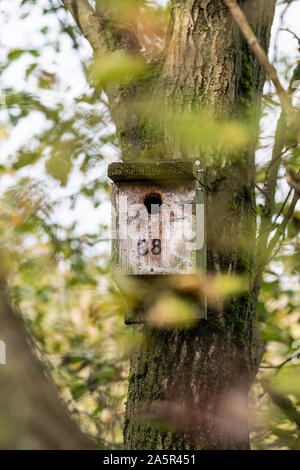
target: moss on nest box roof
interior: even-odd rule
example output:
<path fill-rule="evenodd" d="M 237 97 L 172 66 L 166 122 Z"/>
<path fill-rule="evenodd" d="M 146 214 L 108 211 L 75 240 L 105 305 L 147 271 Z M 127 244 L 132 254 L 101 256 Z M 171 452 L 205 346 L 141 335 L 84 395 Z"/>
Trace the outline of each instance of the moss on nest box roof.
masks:
<path fill-rule="evenodd" d="M 199 177 L 201 166 L 194 163 L 196 162 L 189 160 L 164 160 L 166 161 L 128 162 L 115 162 L 110 164 L 108 168 L 108 177 L 115 182 L 126 181 L 155 180 L 171 180 L 194 179 L 198 179 Z"/>

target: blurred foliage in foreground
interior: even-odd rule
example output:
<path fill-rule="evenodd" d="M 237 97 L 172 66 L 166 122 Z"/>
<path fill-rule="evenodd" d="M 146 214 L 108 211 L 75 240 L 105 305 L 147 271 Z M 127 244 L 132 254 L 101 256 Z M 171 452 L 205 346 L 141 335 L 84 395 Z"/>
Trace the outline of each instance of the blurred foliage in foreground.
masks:
<path fill-rule="evenodd" d="M 139 346 L 139 334 L 123 324 L 124 301 L 110 276 L 106 239 L 109 212 L 97 213 L 108 199 L 110 188 L 103 174 L 107 159 L 117 154 L 118 142 L 109 119 L 105 95 L 90 88 L 85 80 L 82 93 L 74 90 L 62 80 L 64 72 L 56 62 L 56 57 L 70 55 L 73 66 L 84 78 L 86 70 L 90 70 L 90 53 L 86 52 L 77 29 L 69 24 L 69 19 L 59 2 L 22 0 L 0 4 L 5 11 L 7 24 L 20 21 L 24 27 L 24 44 L 6 50 L 1 62 L 2 86 L 0 117 L 0 141 L 5 147 L 0 163 L 1 198 L 0 207 L 1 272 L 7 276 L 13 301 L 21 308 L 35 338 L 37 349 L 53 376 L 65 401 L 84 431 L 100 438 L 110 448 L 121 447 L 124 404 L 126 397 L 129 353 Z M 253 424 L 252 441 L 255 448 L 299 448 L 299 429 L 290 414 L 275 404 L 263 387 L 263 379 L 270 377 L 272 387 L 289 398 L 298 413 L 300 400 L 299 366 L 290 359 L 300 346 L 294 342 L 300 339 L 299 284 L 299 213 L 296 212 L 280 250 L 272 261 L 264 278 L 259 306 L 259 319 L 266 348 L 261 370 L 252 393 Z M 122 58 L 116 62 L 108 61 L 99 68 L 102 83 L 113 85 L 116 81 L 130 78 L 141 71 L 141 65 Z M 152 307 L 151 317 L 158 327 L 163 327 L 184 310 L 189 321 L 188 306 L 177 303 L 176 299 L 165 297 Z M 227 125 L 205 129 L 207 145 L 213 147 L 215 132 L 239 146 L 244 143 L 243 128 Z M 204 139 L 190 123 L 172 117 L 168 120 L 171 127 L 176 127 L 183 140 Z M 286 142 L 284 165 L 295 166 L 299 153 L 293 142 Z M 27 129 L 30 122 L 38 124 L 38 131 L 31 124 L 29 133 L 16 149 L 5 148 L 6 141 L 18 140 L 18 130 Z M 26 34 L 26 28 L 32 28 L 31 14 L 33 7 L 38 19 L 35 26 L 39 47 Z M 269 120 L 275 113 L 276 103 L 268 97 L 265 108 Z M 157 35 L 157 30 L 151 27 L 148 14 L 144 27 L 149 37 Z M 258 164 L 257 185 L 264 180 L 266 166 Z M 10 80 L 17 64 L 20 83 Z M 233 288 L 223 278 L 221 292 Z M 75 51 L 79 49 L 85 59 L 81 65 Z M 278 212 L 286 195 L 278 194 Z M 162 18 L 165 13 L 159 9 L 152 16 Z M 156 43 L 154 55 L 160 52 L 160 45 Z M 21 4 L 17 20 L 12 18 Z M 71 218 L 63 218 L 66 212 L 74 214 Z M 91 224 L 98 216 L 102 223 Z M 10 11 L 7 3 L 15 4 Z M 258 203 L 258 221 L 261 214 Z M 158 28 L 165 29 L 161 21 Z"/>

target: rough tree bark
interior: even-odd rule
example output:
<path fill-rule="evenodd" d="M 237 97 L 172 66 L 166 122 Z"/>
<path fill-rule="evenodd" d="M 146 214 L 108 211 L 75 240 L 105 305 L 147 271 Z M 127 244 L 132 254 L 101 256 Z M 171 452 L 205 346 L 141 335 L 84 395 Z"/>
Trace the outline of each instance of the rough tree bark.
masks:
<path fill-rule="evenodd" d="M 214 165 L 213 173 L 208 161 L 207 183 L 208 271 L 243 273 L 249 277 L 249 288 L 247 293 L 229 302 L 223 309 L 209 309 L 207 321 L 202 321 L 195 329 L 162 331 L 145 329 L 144 348 L 132 360 L 125 425 L 125 444 L 127 448 L 148 449 L 249 449 L 249 437 L 246 413 L 248 391 L 257 370 L 260 358 L 260 349 L 255 332 L 255 309 L 257 298 L 257 290 L 253 291 L 251 285 L 255 238 L 254 149 L 248 148 L 236 159 L 229 155 L 222 155 L 223 165 Z M 252 120 L 251 108 L 255 102 L 259 106 L 265 76 L 263 71 L 242 38 L 228 11 L 220 1 L 187 1 L 173 1 L 166 53 L 159 80 L 166 91 L 170 106 L 184 110 L 208 107 L 223 118 L 232 115 L 244 120 Z M 263 47 L 267 50 L 275 2 L 249 0 L 240 3 Z M 170 138 L 167 144 L 168 156 L 180 157 L 177 146 L 172 149 Z M 172 424 L 171 430 L 159 423 L 162 418 Z M 152 422 L 145 418 L 147 414 L 156 416 L 157 420 Z M 184 157 L 199 157 L 196 153 Z"/>
<path fill-rule="evenodd" d="M 203 320 L 193 329 L 160 330 L 145 328 L 143 349 L 132 358 L 124 432 L 126 449 L 249 449 L 249 437 L 247 419 L 247 395 L 260 361 L 262 351 L 255 330 L 255 314 L 259 286 L 252 284 L 254 259 L 256 215 L 254 185 L 255 174 L 254 157 L 255 138 L 258 123 L 257 114 L 260 104 L 265 74 L 243 38 L 222 0 L 172 0 L 170 21 L 164 54 L 152 61 L 148 75 L 126 86 L 107 90 L 112 117 L 119 133 L 123 159 L 205 158 L 208 169 L 206 173 L 208 245 L 207 257 L 209 272 L 242 273 L 248 278 L 248 291 L 221 307 L 208 309 L 208 320 Z M 157 132 L 147 117 L 134 112 L 133 103 L 162 95 L 168 110 L 190 111 L 208 108 L 219 118 L 235 117 L 252 124 L 253 142 L 238 154 L 200 155 L 199 150 L 183 148 L 174 135 L 164 132 Z M 140 56 L 138 40 L 123 27 L 112 26 L 99 0 L 96 14 L 85 0 L 75 2 L 63 1 L 95 51 L 120 49 Z M 244 0 L 239 2 L 263 48 L 267 51 L 276 0 Z"/>

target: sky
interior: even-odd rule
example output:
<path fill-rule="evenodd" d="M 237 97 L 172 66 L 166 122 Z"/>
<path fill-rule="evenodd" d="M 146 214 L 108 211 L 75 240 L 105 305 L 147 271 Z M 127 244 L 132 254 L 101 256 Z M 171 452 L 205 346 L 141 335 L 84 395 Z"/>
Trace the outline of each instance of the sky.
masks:
<path fill-rule="evenodd" d="M 44 25 L 49 27 L 51 38 L 54 42 L 58 32 L 58 24 L 56 16 L 42 15 L 42 7 L 47 5 L 47 0 L 39 0 L 37 6 L 30 5 L 30 15 L 24 19 L 20 19 L 20 0 L 0 0 L 0 61 L 5 61 L 7 50 L 17 48 L 31 48 L 43 46 L 44 37 L 39 31 Z M 67 188 L 61 188 L 57 182 L 46 175 L 42 164 L 38 164 L 31 168 L 24 168 L 20 174 L 24 176 L 29 174 L 44 181 L 52 198 L 60 202 L 52 216 L 54 221 L 69 225 L 76 219 L 78 234 L 96 231 L 99 223 L 106 224 L 110 221 L 110 203 L 106 198 L 96 210 L 84 196 L 80 199 L 75 211 L 70 211 L 67 196 L 77 191 L 83 182 L 82 176 L 76 167 L 72 172 Z M 39 60 L 41 64 L 45 69 L 58 75 L 60 81 L 53 92 L 45 92 L 43 96 L 45 102 L 53 100 L 63 99 L 72 106 L 73 101 L 78 95 L 89 92 L 89 87 L 83 74 L 79 56 L 73 49 L 69 38 L 65 36 L 60 53 L 55 53 L 52 46 L 43 47 L 43 53 Z M 0 164 L 13 156 L 20 144 L 24 142 L 29 142 L 37 131 L 47 125 L 38 112 L 32 112 L 29 118 L 24 119 L 14 128 L 10 127 L 8 139 L 0 140 Z M 276 65 L 279 71 L 284 70 L 281 61 L 282 57 L 288 57 L 289 64 L 294 64 L 299 57 L 297 41 L 290 33 L 283 31 L 277 36 L 283 6 L 278 6 L 273 24 L 270 54 L 270 60 L 275 61 L 275 39 L 277 44 L 276 57 Z M 0 79 L 0 89 L 9 86 L 34 93 L 36 92 L 36 83 L 34 79 L 26 84 L 24 80 L 24 70 L 33 59 L 25 55 L 22 60 L 18 60 Z M 294 31 L 296 34 L 299 29 L 300 2 L 296 1 L 290 8 L 284 22 L 284 27 Z M 106 160 L 97 166 L 90 178 L 105 178 L 108 162 L 119 158 L 118 152 L 109 147 L 105 151 L 107 156 Z M 263 137 L 274 134 L 276 123 L 276 112 L 265 117 L 262 121 Z M 272 142 L 270 138 L 265 142 L 269 145 L 266 149 L 257 152 L 257 162 L 265 161 L 271 154 Z M 80 50 L 81 56 L 85 58 L 91 57 L 92 51 L 86 40 L 82 38 Z M 1 190 L 13 182 L 8 175 L 5 181 L 2 177 Z M 287 190 L 287 184 L 283 182 L 280 188 L 281 193 L 285 194 Z M 0 111 L 0 123 L 5 120 L 5 111 Z M 101 252 L 109 247 L 109 243 L 98 248 Z M 157 0 L 157 3 L 166 4 L 167 0 Z M 282 80 L 286 84 L 283 75 Z"/>

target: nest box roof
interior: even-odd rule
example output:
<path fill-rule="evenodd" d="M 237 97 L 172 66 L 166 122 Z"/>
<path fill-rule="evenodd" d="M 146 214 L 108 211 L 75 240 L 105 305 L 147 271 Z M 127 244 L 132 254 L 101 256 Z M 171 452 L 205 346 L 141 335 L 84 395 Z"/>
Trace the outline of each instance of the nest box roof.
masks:
<path fill-rule="evenodd" d="M 128 181 L 155 180 L 174 180 L 199 179 L 200 176 L 201 166 L 190 160 L 166 160 L 162 161 L 127 162 L 117 162 L 111 163 L 108 167 L 108 177 L 115 182 Z"/>

